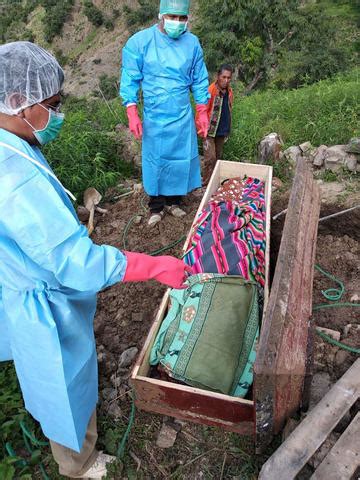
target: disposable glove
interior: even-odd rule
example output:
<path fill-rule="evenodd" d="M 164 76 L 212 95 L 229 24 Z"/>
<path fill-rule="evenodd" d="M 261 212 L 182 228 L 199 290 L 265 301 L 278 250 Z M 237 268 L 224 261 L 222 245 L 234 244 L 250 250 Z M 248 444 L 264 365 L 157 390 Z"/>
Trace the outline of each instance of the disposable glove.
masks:
<path fill-rule="evenodd" d="M 209 121 L 207 111 L 207 105 L 201 104 L 197 104 L 196 107 L 196 114 L 195 121 L 198 135 L 201 137 L 206 138 L 209 127 Z"/>
<path fill-rule="evenodd" d="M 188 275 L 192 273 L 192 268 L 185 264 L 182 261 L 170 256 L 161 256 L 153 257 L 145 254 L 125 251 L 122 253 L 124 253 L 127 259 L 127 266 L 123 280 L 123 282 L 138 281 L 144 281 L 154 279 L 170 287 L 178 289 L 184 289 L 188 287 L 184 283 Z"/>
<path fill-rule="evenodd" d="M 129 105 L 126 110 L 128 118 L 130 131 L 132 132 L 136 139 L 140 139 L 142 136 L 143 131 L 142 126 L 142 124 L 140 118 L 138 114 L 137 107 L 136 105 Z"/>

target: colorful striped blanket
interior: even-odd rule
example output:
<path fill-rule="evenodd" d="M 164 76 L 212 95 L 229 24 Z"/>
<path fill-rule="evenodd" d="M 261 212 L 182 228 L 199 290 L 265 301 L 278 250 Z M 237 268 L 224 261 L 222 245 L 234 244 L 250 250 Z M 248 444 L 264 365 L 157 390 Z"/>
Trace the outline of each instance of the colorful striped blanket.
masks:
<path fill-rule="evenodd" d="M 249 177 L 243 179 L 232 179 L 224 182 L 198 217 L 194 226 L 189 248 L 184 257 L 185 263 L 192 266 L 195 273 L 218 273 L 227 275 L 239 275 L 245 279 L 255 281 L 264 288 L 265 278 L 265 249 L 266 245 L 264 183 L 258 179 Z"/>

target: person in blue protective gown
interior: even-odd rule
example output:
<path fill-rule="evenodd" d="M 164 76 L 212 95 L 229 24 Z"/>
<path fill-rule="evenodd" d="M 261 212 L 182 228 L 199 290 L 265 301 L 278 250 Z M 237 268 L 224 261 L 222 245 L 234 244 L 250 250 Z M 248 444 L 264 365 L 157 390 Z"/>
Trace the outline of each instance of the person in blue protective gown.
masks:
<path fill-rule="evenodd" d="M 80 224 L 66 190 L 57 178 L 38 147 L 55 139 L 64 121 L 59 94 L 64 78 L 63 71 L 53 56 L 38 46 L 28 42 L 14 42 L 0 46 L 0 202 L 2 209 L 0 220 L 0 361 L 13 360 L 27 409 L 40 423 L 44 433 L 50 440 L 51 448 L 61 474 L 71 477 L 101 478 L 106 472 L 106 466 L 113 458 L 97 451 L 95 445 L 97 436 L 95 409 L 98 397 L 97 362 L 93 328 L 97 291 L 121 281 L 142 281 L 152 278 L 176 288 L 183 288 L 187 270 L 182 261 L 166 256 L 154 258 L 141 254 L 121 251 L 111 246 L 94 244 L 88 236 L 86 228 Z"/>
<path fill-rule="evenodd" d="M 206 137 L 208 128 L 208 118 L 206 114 L 206 105 L 209 99 L 208 88 L 208 74 L 203 58 L 203 53 L 198 38 L 187 30 L 187 23 L 189 11 L 189 0 L 161 0 L 160 7 L 159 23 L 137 33 L 128 40 L 122 51 L 122 68 L 120 94 L 127 109 L 130 129 L 137 139 L 142 137 L 142 172 L 144 189 L 149 196 L 150 219 L 148 224 L 152 226 L 160 221 L 166 210 L 178 218 L 186 214 L 179 206 L 182 196 L 201 186 L 201 181 L 196 128 L 200 136 Z M 137 111 L 140 86 L 142 90 L 144 106 L 142 124 Z M 190 92 L 192 92 L 196 106 L 196 127 L 190 101 Z"/>

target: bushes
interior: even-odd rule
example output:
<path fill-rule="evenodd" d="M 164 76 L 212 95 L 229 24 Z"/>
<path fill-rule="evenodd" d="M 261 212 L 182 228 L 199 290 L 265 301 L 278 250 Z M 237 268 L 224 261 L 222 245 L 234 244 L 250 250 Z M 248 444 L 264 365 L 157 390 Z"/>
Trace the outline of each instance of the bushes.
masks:
<path fill-rule="evenodd" d="M 264 135 L 274 131 L 281 135 L 287 147 L 291 145 L 297 145 L 308 140 L 314 145 L 327 144 L 327 145 L 347 143 L 351 137 L 360 135 L 359 109 L 360 97 L 359 83 L 360 69 L 356 69 L 349 73 L 338 76 L 331 80 L 325 80 L 313 85 L 294 90 L 287 91 L 272 89 L 254 94 L 248 97 L 240 97 L 240 91 L 235 97 L 232 132 L 229 140 L 225 145 L 225 158 L 229 160 L 253 160 L 257 154 L 257 145 Z"/>
<path fill-rule="evenodd" d="M 56 35 L 60 34 L 63 26 L 74 4 L 74 0 L 64 0 L 60 2 L 56 0 L 43 0 L 41 2 L 45 9 L 45 15 L 43 19 L 44 29 L 44 36 L 46 41 L 50 43 Z"/>
<path fill-rule="evenodd" d="M 255 86 L 274 86 L 278 88 L 292 88 L 310 84 L 329 77 L 345 69 L 358 65 L 358 56 L 356 44 L 359 38 L 357 23 L 360 19 L 360 9 L 355 4 L 351 6 L 349 1 L 321 0 L 314 2 L 299 2 L 295 0 L 275 0 L 271 2 L 264 0 L 241 1 L 235 0 L 212 0 L 198 0 L 194 32 L 199 36 L 202 42 L 207 66 L 211 72 L 215 72 L 219 64 L 226 62 L 234 65 L 237 77 L 248 86 L 249 90 Z"/>
<path fill-rule="evenodd" d="M 56 141 L 49 144 L 44 150 L 47 159 L 63 184 L 76 195 L 81 202 L 83 192 L 87 187 L 92 186 L 104 193 L 107 188 L 115 184 L 121 178 L 128 175 L 132 172 L 132 167 L 124 162 L 121 157 L 122 153 L 122 147 L 118 134 L 114 130 L 115 125 L 124 117 L 118 100 L 110 106 L 112 113 L 103 101 L 83 99 L 77 100 L 70 97 L 65 104 L 66 120 L 59 137 Z"/>
<path fill-rule="evenodd" d="M 102 96 L 102 95 L 108 100 L 110 100 L 118 97 L 119 87 L 119 81 L 118 77 L 113 76 L 109 76 L 106 74 L 101 74 L 99 78 L 99 88 L 101 92 L 96 91 L 94 92 L 96 96 Z"/>
<path fill-rule="evenodd" d="M 140 28 L 144 28 L 149 21 L 153 20 L 157 17 L 159 6 L 158 0 L 138 0 L 139 8 L 131 8 L 126 5 L 123 8 L 127 25 L 130 32 L 133 33 Z"/>
<path fill-rule="evenodd" d="M 83 10 L 88 19 L 93 25 L 97 27 L 102 25 L 104 22 L 104 18 L 102 12 L 95 6 L 91 0 L 86 0 L 84 3 Z"/>

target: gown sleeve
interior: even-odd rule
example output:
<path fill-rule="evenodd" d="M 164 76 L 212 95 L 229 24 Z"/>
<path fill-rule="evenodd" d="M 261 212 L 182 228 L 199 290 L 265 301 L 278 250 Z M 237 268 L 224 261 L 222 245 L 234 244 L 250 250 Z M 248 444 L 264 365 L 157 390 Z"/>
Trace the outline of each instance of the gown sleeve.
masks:
<path fill-rule="evenodd" d="M 114 247 L 106 245 L 101 246 L 94 244 L 87 234 L 87 230 L 77 219 L 66 205 L 49 178 L 26 160 L 19 156 L 13 156 L 1 164 L 0 172 L 2 177 L 2 191 L 0 195 L 0 202 L 4 213 L 0 219 L 0 233 L 15 241 L 20 251 L 38 265 L 52 273 L 61 285 L 80 291 L 96 292 L 123 279 L 127 264 L 125 255 L 121 251 Z"/>
<path fill-rule="evenodd" d="M 207 104 L 210 97 L 208 90 L 209 85 L 207 68 L 206 67 L 203 56 L 203 52 L 199 42 L 197 42 L 197 46 L 195 52 L 193 67 L 193 81 L 191 86 L 191 90 L 193 94 L 194 98 L 196 104 Z"/>
<path fill-rule="evenodd" d="M 122 51 L 122 69 L 120 87 L 120 95 L 123 100 L 123 105 L 126 106 L 137 103 L 138 99 L 138 94 L 143 76 L 142 72 L 143 62 L 143 55 L 138 43 L 137 36 L 133 36 L 127 42 Z"/>

